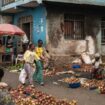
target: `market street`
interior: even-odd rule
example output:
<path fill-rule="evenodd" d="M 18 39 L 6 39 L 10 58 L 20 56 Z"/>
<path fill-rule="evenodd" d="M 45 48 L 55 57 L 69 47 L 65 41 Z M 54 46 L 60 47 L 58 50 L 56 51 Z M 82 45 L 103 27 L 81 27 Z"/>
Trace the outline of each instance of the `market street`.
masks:
<path fill-rule="evenodd" d="M 71 89 L 67 87 L 64 85 L 60 84 L 56 84 L 56 80 L 60 77 L 52 77 L 45 79 L 45 81 L 46 82 L 45 86 L 40 86 L 36 84 L 35 83 L 35 87 L 37 87 L 37 89 L 49 94 L 54 95 L 52 96 L 59 98 L 57 99 L 62 99 L 73 100 L 73 99 L 77 100 L 77 105 L 105 105 L 105 95 L 99 94 L 95 91 L 93 90 L 89 90 L 85 88 L 83 88 Z M 5 74 L 4 79 L 3 77 L 3 81 L 7 82 L 10 86 L 15 87 L 19 84 L 18 79 L 18 73 L 11 73 L 6 71 Z M 63 77 L 65 76 L 62 76 L 59 78 Z"/>

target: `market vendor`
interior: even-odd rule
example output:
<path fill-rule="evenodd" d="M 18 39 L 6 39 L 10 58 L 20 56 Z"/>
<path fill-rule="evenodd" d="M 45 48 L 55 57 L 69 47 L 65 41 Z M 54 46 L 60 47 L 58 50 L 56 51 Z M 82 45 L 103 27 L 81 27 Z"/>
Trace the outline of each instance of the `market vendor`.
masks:
<path fill-rule="evenodd" d="M 11 36 L 8 36 L 7 40 L 6 47 L 8 51 L 9 52 L 13 52 L 13 40 Z"/>
<path fill-rule="evenodd" d="M 0 42 L 0 62 L 1 64 L 4 57 L 3 53 L 5 52 L 5 47 L 3 45 L 1 39 Z"/>
<path fill-rule="evenodd" d="M 0 42 L 0 53 L 4 53 L 5 51 L 5 47 L 3 45 L 1 39 Z"/>
<path fill-rule="evenodd" d="M 97 53 L 96 52 L 95 57 L 92 61 L 93 67 L 93 78 L 97 78 L 97 76 L 101 76 L 101 73 L 102 69 L 100 68 L 100 64 L 102 64 L 102 62 L 101 57 L 99 53 Z"/>

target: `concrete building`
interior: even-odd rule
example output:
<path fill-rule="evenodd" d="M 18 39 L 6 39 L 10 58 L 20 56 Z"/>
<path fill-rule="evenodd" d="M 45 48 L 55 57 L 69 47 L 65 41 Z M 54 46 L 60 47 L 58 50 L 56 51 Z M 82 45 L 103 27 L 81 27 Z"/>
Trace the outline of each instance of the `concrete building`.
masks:
<path fill-rule="evenodd" d="M 30 40 L 31 41 L 36 44 L 38 39 L 42 39 L 47 46 L 50 51 L 50 53 L 54 56 L 58 57 L 58 60 L 60 57 L 62 61 L 69 60 L 71 55 L 79 54 L 84 51 L 88 51 L 87 43 L 86 39 L 85 41 L 86 36 L 91 36 L 94 40 L 96 48 L 96 51 L 98 51 L 103 55 L 105 55 L 105 13 L 104 15 L 105 9 L 105 0 L 90 0 L 92 1 L 86 0 L 37 0 L 3 0 L 2 4 L 1 11 L 4 14 L 9 14 L 13 17 L 12 22 L 20 27 L 25 31 L 27 35 Z"/>

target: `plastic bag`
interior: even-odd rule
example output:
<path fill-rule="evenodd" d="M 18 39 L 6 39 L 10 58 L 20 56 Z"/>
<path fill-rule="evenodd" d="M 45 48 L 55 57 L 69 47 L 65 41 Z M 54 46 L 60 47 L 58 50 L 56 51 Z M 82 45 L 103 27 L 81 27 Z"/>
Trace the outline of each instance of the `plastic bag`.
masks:
<path fill-rule="evenodd" d="M 26 69 L 22 69 L 19 76 L 19 81 L 23 84 L 24 84 L 27 76 L 27 74 L 25 70 Z"/>

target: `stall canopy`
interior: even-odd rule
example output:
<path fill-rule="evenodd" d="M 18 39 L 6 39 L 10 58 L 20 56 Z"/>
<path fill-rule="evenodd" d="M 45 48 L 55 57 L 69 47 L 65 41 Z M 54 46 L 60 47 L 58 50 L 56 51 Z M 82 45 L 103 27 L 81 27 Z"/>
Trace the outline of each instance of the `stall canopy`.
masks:
<path fill-rule="evenodd" d="M 18 27 L 14 25 L 10 24 L 0 24 L 0 35 L 17 35 L 22 36 L 26 33 Z"/>

